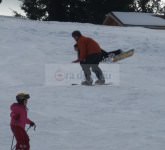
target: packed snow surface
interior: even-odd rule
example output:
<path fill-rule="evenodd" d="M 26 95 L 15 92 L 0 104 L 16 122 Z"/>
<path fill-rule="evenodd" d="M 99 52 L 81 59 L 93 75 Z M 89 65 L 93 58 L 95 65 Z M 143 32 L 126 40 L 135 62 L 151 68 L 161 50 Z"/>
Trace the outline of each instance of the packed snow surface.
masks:
<path fill-rule="evenodd" d="M 15 95 L 19 92 L 28 92 L 32 96 L 28 103 L 29 112 L 29 116 L 37 125 L 36 132 L 31 129 L 28 132 L 30 138 L 31 150 L 164 150 L 165 144 L 165 48 L 165 30 L 154 30 L 142 28 L 118 27 L 113 27 L 89 24 L 85 24 L 64 22 L 42 22 L 0 17 L 0 103 L 0 149 L 5 150 L 10 149 L 12 138 L 12 134 L 10 130 L 10 106 L 15 100 Z M 65 86 L 45 86 L 45 65 L 50 64 L 70 64 L 76 58 L 76 54 L 73 49 L 75 42 L 71 36 L 72 30 L 79 30 L 86 36 L 90 36 L 99 42 L 102 48 L 108 51 L 119 49 L 128 50 L 126 49 L 135 48 L 135 54 L 130 58 L 117 62 L 120 67 L 120 84 L 117 86 L 96 86 L 92 87 L 64 85 Z"/>

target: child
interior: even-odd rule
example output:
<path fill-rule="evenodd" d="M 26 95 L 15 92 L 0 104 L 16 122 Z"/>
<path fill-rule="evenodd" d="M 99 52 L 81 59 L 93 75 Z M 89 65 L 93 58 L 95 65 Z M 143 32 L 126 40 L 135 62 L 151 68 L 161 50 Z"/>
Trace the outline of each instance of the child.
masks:
<path fill-rule="evenodd" d="M 30 97 L 30 95 L 25 93 L 18 93 L 16 97 L 17 103 L 13 103 L 11 106 L 11 115 L 10 113 L 11 119 L 11 124 L 10 122 L 11 129 L 16 139 L 16 150 L 30 150 L 29 137 L 25 129 L 26 124 L 29 124 L 31 128 L 33 125 L 34 129 L 36 126 L 34 122 L 30 120 L 27 116 L 27 102 Z"/>

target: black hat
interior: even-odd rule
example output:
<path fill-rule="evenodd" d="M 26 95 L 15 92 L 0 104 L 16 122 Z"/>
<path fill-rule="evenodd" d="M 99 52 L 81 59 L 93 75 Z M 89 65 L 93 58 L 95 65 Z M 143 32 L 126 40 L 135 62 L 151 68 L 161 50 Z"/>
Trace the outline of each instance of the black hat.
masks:
<path fill-rule="evenodd" d="M 19 93 L 16 95 L 16 99 L 19 104 L 22 104 L 24 100 L 26 100 L 30 98 L 30 95 L 26 93 Z"/>
<path fill-rule="evenodd" d="M 74 36 L 80 37 L 82 35 L 80 31 L 77 30 L 72 32 L 72 37 L 76 37 Z"/>

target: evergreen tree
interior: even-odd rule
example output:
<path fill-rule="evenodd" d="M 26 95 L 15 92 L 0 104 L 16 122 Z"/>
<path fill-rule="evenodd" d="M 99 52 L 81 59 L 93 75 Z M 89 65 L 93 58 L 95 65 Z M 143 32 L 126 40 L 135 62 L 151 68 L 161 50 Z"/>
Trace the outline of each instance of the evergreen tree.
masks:
<path fill-rule="evenodd" d="M 152 9 L 154 13 L 158 13 L 161 12 L 161 0 L 151 0 L 152 3 L 151 8 Z"/>
<path fill-rule="evenodd" d="M 141 12 L 145 12 L 152 13 L 152 12 L 156 13 L 160 12 L 162 8 L 161 7 L 161 0 L 135 0 L 135 4 L 134 7 L 135 5 L 135 10 Z"/>
<path fill-rule="evenodd" d="M 139 6 L 139 10 L 143 12 L 150 12 L 151 10 L 149 8 L 148 4 L 150 0 L 138 0 L 137 2 Z"/>
<path fill-rule="evenodd" d="M 161 9 L 161 13 L 165 16 L 165 4 L 163 4 L 163 7 Z M 165 19 L 165 17 L 163 18 Z"/>
<path fill-rule="evenodd" d="M 88 9 L 87 9 L 89 13 L 89 20 L 90 20 L 94 23 L 102 23 L 103 20 L 106 14 L 112 11 L 133 11 L 132 7 L 131 9 L 131 4 L 135 3 L 134 2 L 134 0 L 87 0 L 87 5 Z"/>
<path fill-rule="evenodd" d="M 2 1 L 3 0 L 0 0 L 0 4 Z"/>
<path fill-rule="evenodd" d="M 38 20 L 44 20 L 65 21 L 82 22 L 97 23 L 102 23 L 103 20 L 106 14 L 111 11 L 133 11 L 132 7 L 130 6 L 133 4 L 134 0 L 21 0 L 23 4 L 21 8 L 24 10 L 28 18 Z"/>
<path fill-rule="evenodd" d="M 67 21 L 80 22 L 88 22 L 88 17 L 87 4 L 85 0 L 69 0 L 69 2 L 66 6 L 67 10 L 66 8 L 66 19 Z"/>
<path fill-rule="evenodd" d="M 79 0 L 19 0 L 22 1 L 22 5 L 21 7 L 25 12 L 27 17 L 31 19 L 40 20 L 45 20 L 54 21 L 52 20 L 59 21 L 79 21 L 82 19 L 83 21 L 83 17 L 80 15 L 83 15 L 84 12 L 83 9 L 85 1 Z"/>
<path fill-rule="evenodd" d="M 66 5 L 65 1 L 67 0 L 47 0 L 47 5 L 46 3 L 47 7 L 46 9 L 48 13 L 48 18 L 46 19 L 50 20 L 65 21 L 65 17 Z"/>
<path fill-rule="evenodd" d="M 23 5 L 22 3 L 21 9 L 25 11 L 23 12 L 25 12 L 27 17 L 34 20 L 44 20 L 46 17 L 46 4 L 45 6 L 42 2 L 42 0 L 19 0 L 22 1 Z"/>

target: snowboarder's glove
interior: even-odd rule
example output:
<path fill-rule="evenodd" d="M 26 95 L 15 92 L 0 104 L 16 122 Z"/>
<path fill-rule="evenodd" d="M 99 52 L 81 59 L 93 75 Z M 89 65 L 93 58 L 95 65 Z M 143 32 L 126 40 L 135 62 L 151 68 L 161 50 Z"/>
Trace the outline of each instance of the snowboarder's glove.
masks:
<path fill-rule="evenodd" d="M 79 59 L 72 61 L 72 63 L 78 63 L 79 61 Z"/>

